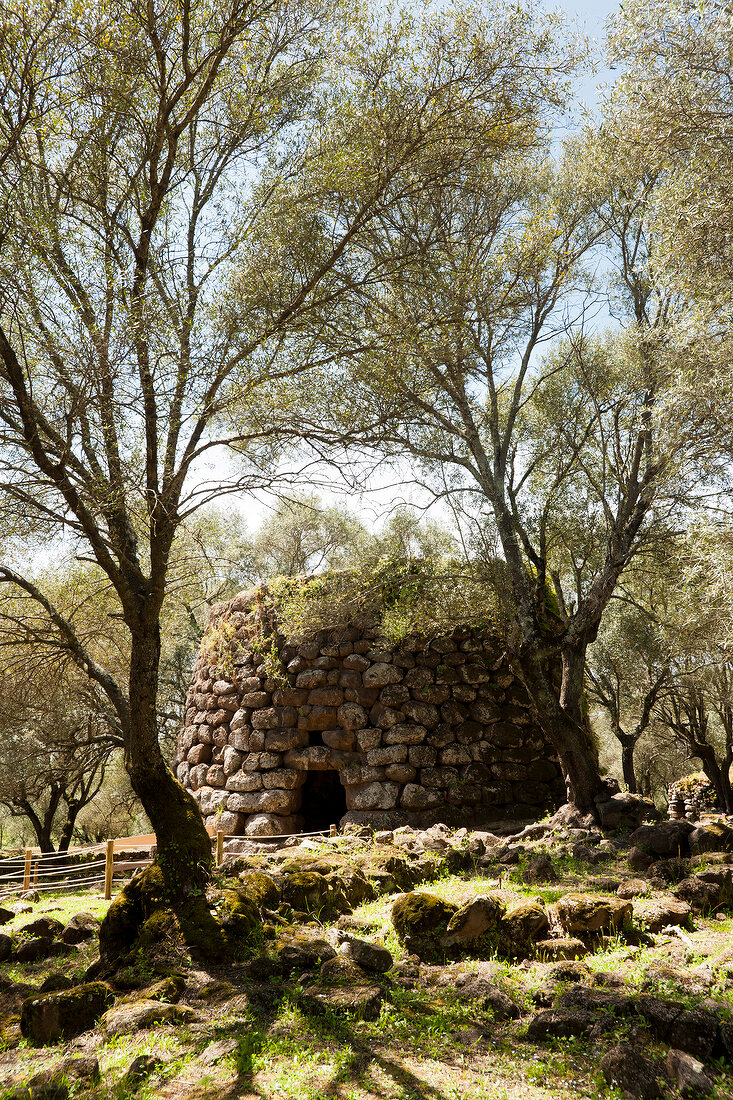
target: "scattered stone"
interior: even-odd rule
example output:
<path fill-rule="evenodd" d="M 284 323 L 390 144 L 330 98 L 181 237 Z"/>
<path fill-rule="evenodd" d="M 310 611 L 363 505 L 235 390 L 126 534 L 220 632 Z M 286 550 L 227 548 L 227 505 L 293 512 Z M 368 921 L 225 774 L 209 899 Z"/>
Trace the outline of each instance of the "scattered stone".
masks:
<path fill-rule="evenodd" d="M 655 1100 L 662 1096 L 655 1064 L 637 1050 L 627 1045 L 615 1045 L 601 1059 L 600 1068 L 609 1085 L 618 1087 L 635 1098 L 642 1100 Z"/>
<path fill-rule="evenodd" d="M 4 925 L 13 919 L 15 915 L 14 912 L 5 908 L 0 906 L 0 925 Z"/>
<path fill-rule="evenodd" d="M 628 853 L 628 864 L 631 870 L 638 871 L 647 871 L 654 861 L 654 857 L 639 847 L 633 846 Z"/>
<path fill-rule="evenodd" d="M 645 896 L 650 893 L 650 887 L 646 880 L 636 878 L 627 880 L 621 883 L 616 891 L 618 897 L 627 900 L 632 900 L 635 898 Z"/>
<path fill-rule="evenodd" d="M 666 897 L 668 898 L 657 898 L 634 905 L 634 918 L 643 924 L 648 931 L 655 933 L 670 925 L 685 928 L 691 927 L 691 907 L 687 902 L 677 898 Z"/>
<path fill-rule="evenodd" d="M 54 992 L 72 988 L 74 984 L 72 980 L 61 971 L 51 971 L 45 978 L 39 988 L 39 993 Z"/>
<path fill-rule="evenodd" d="M 101 1017 L 100 1026 L 110 1036 L 124 1035 L 162 1023 L 180 1024 L 195 1019 L 195 1013 L 191 1009 L 156 1000 L 145 998 L 130 1004 L 121 1004 L 110 1009 Z"/>
<path fill-rule="evenodd" d="M 0 961 L 4 961 L 11 957 L 13 946 L 13 942 L 10 936 L 5 934 L 0 934 Z"/>
<path fill-rule="evenodd" d="M 632 996 L 606 989 L 591 988 L 582 985 L 578 985 L 560 994 L 554 1005 L 559 1009 L 583 1010 L 595 1013 L 603 1012 L 611 1013 L 618 1018 L 633 1016 L 637 1013 L 636 1002 Z"/>
<path fill-rule="evenodd" d="M 642 849 L 651 855 L 664 858 L 673 857 L 683 857 L 689 855 L 689 837 L 695 827 L 689 822 L 682 820 L 669 820 L 659 822 L 653 825 L 644 825 L 635 830 L 629 838 L 631 845 Z"/>
<path fill-rule="evenodd" d="M 686 1100 L 693 1100 L 710 1095 L 713 1089 L 713 1083 L 706 1073 L 701 1062 L 682 1050 L 673 1049 L 668 1051 L 666 1061 L 667 1071 L 670 1078 L 679 1090 L 682 1097 Z"/>
<path fill-rule="evenodd" d="M 339 1015 L 355 1016 L 360 1019 L 375 1020 L 380 1016 L 384 993 L 379 985 L 326 986 L 318 984 L 310 987 L 300 995 L 299 1002 L 303 1007 L 319 1013 L 330 1010 Z"/>
<path fill-rule="evenodd" d="M 733 828 L 721 821 L 710 821 L 696 827 L 689 835 L 689 846 L 693 856 L 709 852 L 733 852 Z"/>
<path fill-rule="evenodd" d="M 198 1064 L 206 1067 L 211 1066 L 226 1057 L 236 1054 L 238 1047 L 238 1043 L 236 1039 L 222 1039 L 207 1046 L 197 1059 Z"/>
<path fill-rule="evenodd" d="M 601 932 L 616 932 L 632 914 L 632 906 L 629 902 L 613 897 L 598 897 L 577 893 L 572 893 L 566 895 L 557 902 L 557 911 L 559 920 L 566 932 L 585 934 Z"/>
<path fill-rule="evenodd" d="M 58 937 L 63 930 L 63 924 L 54 918 L 47 916 L 39 916 L 38 918 L 22 926 L 17 930 L 18 934 L 41 938 L 53 939 Z"/>
<path fill-rule="evenodd" d="M 45 937 L 41 937 L 20 942 L 15 951 L 15 958 L 18 962 L 25 963 L 42 959 L 72 954 L 74 948 L 60 941 Z"/>
<path fill-rule="evenodd" d="M 392 968 L 394 960 L 388 949 L 381 945 L 372 943 L 347 934 L 339 946 L 339 953 L 353 960 L 356 964 L 364 969 L 383 974 Z"/>
<path fill-rule="evenodd" d="M 100 923 L 96 917 L 86 912 L 79 912 L 72 917 L 60 933 L 60 937 L 63 942 L 69 944 L 77 944 L 92 939 L 98 934 Z"/>
<path fill-rule="evenodd" d="M 637 795 L 626 792 L 622 792 L 613 795 L 610 799 L 604 801 L 598 800 L 597 805 L 601 826 L 605 829 L 637 829 L 644 821 L 659 821 L 663 815 L 652 802 Z"/>
<path fill-rule="evenodd" d="M 520 1009 L 509 996 L 494 983 L 479 973 L 468 972 L 456 976 L 455 985 L 460 999 L 475 1004 L 480 1008 L 485 1011 L 490 1009 L 497 1020 L 515 1019 L 521 1015 Z"/>
<path fill-rule="evenodd" d="M 479 895 L 458 909 L 453 908 L 442 942 L 447 946 L 470 943 L 486 933 L 497 933 L 505 912 L 504 904 L 497 895 Z"/>
<path fill-rule="evenodd" d="M 151 1055 L 143 1054 L 134 1058 L 124 1075 L 123 1080 L 127 1085 L 134 1086 L 138 1084 L 151 1074 L 163 1064 L 161 1059 Z"/>
<path fill-rule="evenodd" d="M 529 861 L 522 874 L 522 881 L 527 884 L 558 881 L 559 876 L 550 855 L 543 854 Z M 525 835 L 528 830 L 524 830 Z"/>
<path fill-rule="evenodd" d="M 575 1011 L 554 1009 L 542 1012 L 531 1019 L 526 1035 L 528 1040 L 534 1042 L 541 1042 L 555 1038 L 588 1037 L 599 1019 L 595 1013 L 581 1010 Z"/>
<path fill-rule="evenodd" d="M 332 958 L 336 955 L 336 950 L 325 939 L 300 935 L 293 935 L 281 941 L 278 947 L 278 956 L 283 972 L 288 973 L 312 969 L 320 966 L 326 960 Z"/>
<path fill-rule="evenodd" d="M 63 990 L 25 999 L 21 1012 L 21 1033 L 34 1044 L 43 1045 L 55 1042 L 62 1038 L 70 1038 L 87 1030 L 96 1022 L 114 998 L 111 988 L 103 982 L 94 982 L 77 986 L 70 990 Z"/>
<path fill-rule="evenodd" d="M 438 951 L 438 941 L 449 929 L 453 917 L 458 911 L 456 906 L 432 894 L 415 891 L 404 894 L 394 902 L 391 915 L 392 922 L 399 939 L 404 943 L 408 951 L 428 960 L 434 957 Z"/>

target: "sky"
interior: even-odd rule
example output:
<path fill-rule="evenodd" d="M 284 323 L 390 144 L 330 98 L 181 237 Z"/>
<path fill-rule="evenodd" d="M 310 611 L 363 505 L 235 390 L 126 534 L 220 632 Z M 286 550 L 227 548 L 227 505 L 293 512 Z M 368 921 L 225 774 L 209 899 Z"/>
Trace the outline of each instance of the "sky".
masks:
<path fill-rule="evenodd" d="M 608 18 L 618 10 L 620 3 L 607 0 L 568 0 L 568 2 L 560 2 L 556 5 L 547 2 L 548 9 L 559 8 L 565 12 L 569 22 L 573 24 L 592 41 L 595 53 L 601 57 L 606 33 L 606 25 Z M 577 93 L 579 99 L 589 108 L 593 108 L 597 103 L 599 87 L 612 81 L 613 77 L 612 71 L 602 67 L 598 72 L 586 76 L 578 82 Z"/>

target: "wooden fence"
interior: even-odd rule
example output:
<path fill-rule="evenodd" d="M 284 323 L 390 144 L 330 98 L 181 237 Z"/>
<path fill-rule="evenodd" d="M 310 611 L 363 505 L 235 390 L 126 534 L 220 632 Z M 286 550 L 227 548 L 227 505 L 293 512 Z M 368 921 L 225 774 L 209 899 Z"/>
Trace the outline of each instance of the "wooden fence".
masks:
<path fill-rule="evenodd" d="M 0 860 L 0 901 L 31 890 L 48 893 L 97 886 L 102 889 L 105 900 L 111 900 L 114 876 L 134 871 L 151 863 L 157 841 L 154 833 L 105 840 L 96 845 L 71 849 L 64 853 L 43 853 L 37 848 L 26 848 L 19 855 Z M 233 836 L 217 830 L 209 829 L 213 847 L 215 866 L 220 867 L 224 860 L 226 839 Z M 276 843 L 295 837 L 302 838 L 321 837 L 325 834 L 336 835 L 336 826 L 331 826 L 330 830 L 315 832 L 248 839 Z"/>

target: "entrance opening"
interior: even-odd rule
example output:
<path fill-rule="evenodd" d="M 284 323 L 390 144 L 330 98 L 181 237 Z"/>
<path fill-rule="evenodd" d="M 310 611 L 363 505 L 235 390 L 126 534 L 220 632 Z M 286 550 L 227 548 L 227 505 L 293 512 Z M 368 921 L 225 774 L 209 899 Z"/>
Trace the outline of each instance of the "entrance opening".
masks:
<path fill-rule="evenodd" d="M 339 774 L 334 768 L 322 771 L 308 771 L 305 783 L 302 788 L 302 802 L 300 813 L 304 818 L 303 832 L 327 830 L 331 824 L 338 824 L 341 817 L 347 812 L 345 790 L 340 781 Z"/>

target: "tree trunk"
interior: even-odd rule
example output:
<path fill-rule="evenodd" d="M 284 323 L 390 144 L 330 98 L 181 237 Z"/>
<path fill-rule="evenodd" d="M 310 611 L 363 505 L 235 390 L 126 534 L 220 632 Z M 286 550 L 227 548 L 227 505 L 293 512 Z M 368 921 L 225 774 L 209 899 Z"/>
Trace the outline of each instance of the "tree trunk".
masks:
<path fill-rule="evenodd" d="M 67 814 L 60 838 L 57 850 L 60 853 L 67 853 L 72 837 L 76 819 L 82 807 L 81 801 L 71 799 L 67 805 Z"/>
<path fill-rule="evenodd" d="M 582 713 L 582 661 L 576 653 L 563 660 L 563 677 L 559 695 L 551 680 L 551 673 L 546 663 L 533 654 L 521 654 L 512 659 L 512 664 L 525 686 L 534 707 L 540 727 L 557 752 L 565 777 L 568 801 L 580 812 L 598 817 L 595 798 L 607 792 L 600 775 L 597 749 Z"/>
<path fill-rule="evenodd" d="M 181 900 L 193 890 L 199 890 L 207 879 L 212 863 L 211 842 L 195 800 L 176 780 L 163 758 L 158 741 L 157 712 L 157 696 L 160 653 L 160 633 L 157 623 L 145 633 L 133 634 L 130 670 L 130 726 L 125 742 L 125 764 L 134 790 L 140 799 L 156 835 L 157 845 L 156 861 L 162 871 L 171 900 Z"/>
<path fill-rule="evenodd" d="M 621 744 L 622 754 L 622 767 L 624 782 L 629 792 L 636 794 L 638 790 L 635 772 L 634 756 L 637 739 L 631 735 L 623 733 L 621 730 L 617 730 L 616 735 Z"/>

